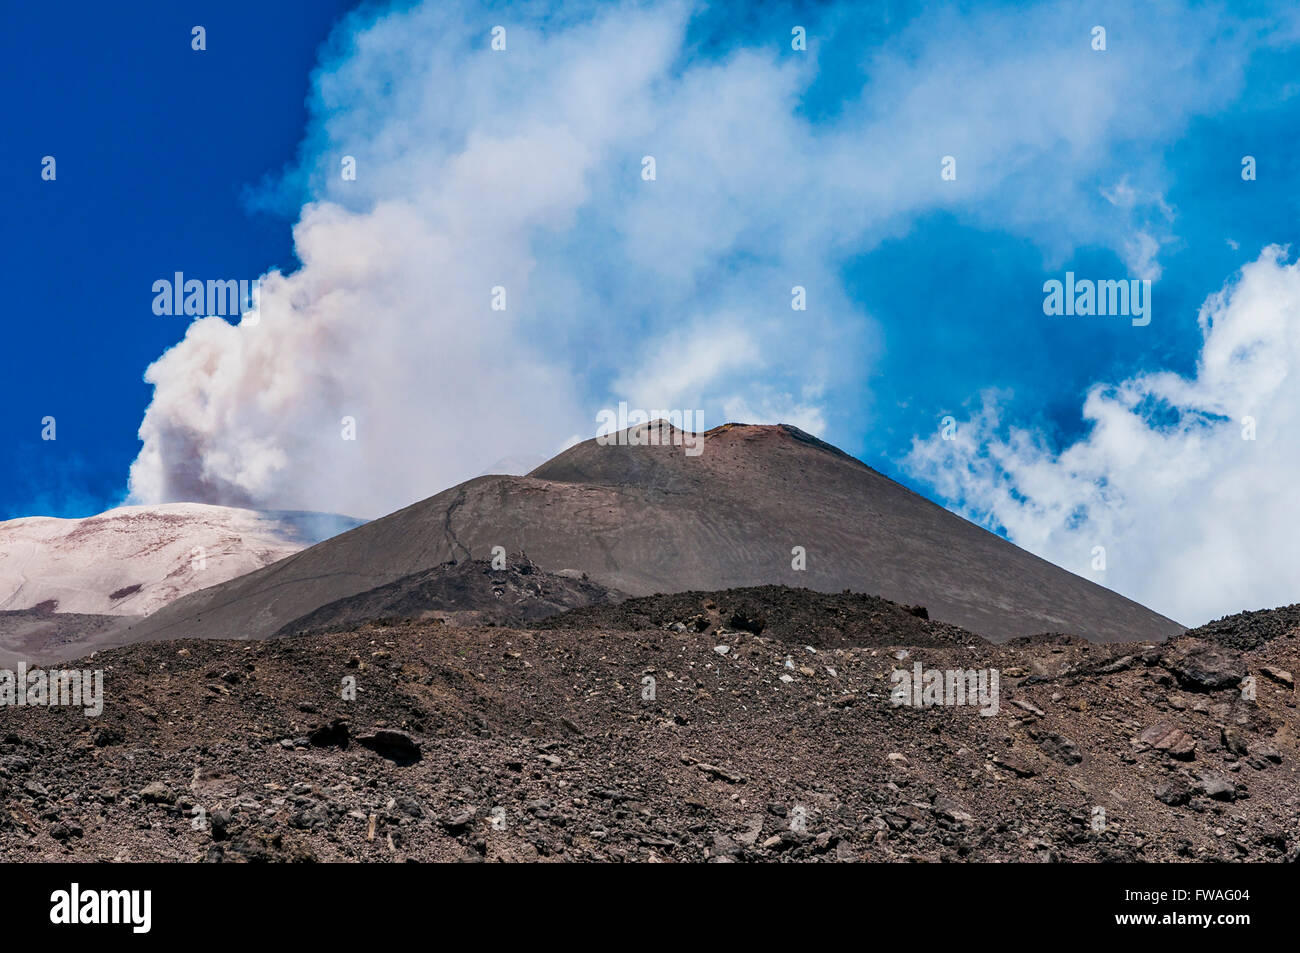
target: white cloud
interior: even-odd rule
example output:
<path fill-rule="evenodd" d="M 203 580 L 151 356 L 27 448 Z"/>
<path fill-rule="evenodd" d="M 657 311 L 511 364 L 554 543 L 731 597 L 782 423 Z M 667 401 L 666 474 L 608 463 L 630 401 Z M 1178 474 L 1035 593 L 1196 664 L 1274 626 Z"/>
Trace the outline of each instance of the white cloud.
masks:
<path fill-rule="evenodd" d="M 753 338 L 734 317 L 718 316 L 693 329 L 660 340 L 644 342 L 634 365 L 612 385 L 616 393 L 625 395 L 630 405 L 641 408 L 696 409 L 707 393 L 713 393 L 728 380 L 749 376 L 758 370 L 756 366 L 761 359 L 760 351 Z"/>
<path fill-rule="evenodd" d="M 1004 420 L 999 394 L 986 395 L 982 409 L 958 425 L 955 441 L 934 437 L 916 441 L 905 466 L 974 520 L 1002 528 L 1019 545 L 1192 626 L 1229 612 L 1300 602 L 1300 498 L 1295 491 L 1295 474 L 1300 471 L 1300 267 L 1272 246 L 1203 304 L 1198 317 L 1204 339 L 1195 373 L 1190 378 L 1163 371 L 1091 388 L 1081 410 L 1090 427 L 1086 436 L 1055 453 L 1040 436 Z M 1105 547 L 1106 572 L 1092 570 L 1094 546 Z M 1250 425 L 1253 418 L 1255 440 L 1242 439 Z"/>
<path fill-rule="evenodd" d="M 1163 272 L 1156 258 L 1162 243 L 1146 231 L 1138 231 L 1123 244 L 1123 258 L 1132 278 L 1158 280 Z"/>
<path fill-rule="evenodd" d="M 1108 14 L 1114 44 L 1104 55 L 1090 51 L 1085 20 L 1059 9 L 926 15 L 866 55 L 866 82 L 829 117 L 813 122 L 804 107 L 818 61 L 766 41 L 711 59 L 696 58 L 686 39 L 691 5 L 593 5 L 555 22 L 516 10 L 486 17 L 478 7 L 430 2 L 373 19 L 352 19 L 317 75 L 301 173 L 288 178 L 308 195 L 293 233 L 302 269 L 265 279 L 258 325 L 201 320 L 146 372 L 156 392 L 139 431 L 144 444 L 130 477 L 137 501 L 187 500 L 378 515 L 465 479 L 509 454 L 545 452 L 574 432 L 594 434 L 595 409 L 631 397 L 622 388 L 678 397 L 669 406 L 703 407 L 710 422 L 731 414 L 781 415 L 822 433 L 853 419 L 878 353 L 876 329 L 842 284 L 843 265 L 930 210 L 951 209 L 977 224 L 1027 235 L 1056 257 L 1081 244 L 1108 246 L 1148 269 L 1158 268 L 1148 242 L 1129 247 L 1136 224 L 1098 194 L 1114 146 L 1138 135 L 1155 144 L 1176 137 L 1191 116 L 1229 101 L 1239 87 L 1244 40 L 1228 33 L 1208 59 L 1185 54 L 1213 31 L 1215 12 L 1161 8 L 1138 26 L 1123 5 Z M 676 353 L 683 365 L 651 366 L 652 356 L 685 345 L 715 315 L 730 316 L 714 353 Z M 1160 194 L 1162 171 L 1157 165 L 1133 169 L 1134 188 Z M 488 28 L 507 25 L 507 52 L 488 49 Z M 957 156 L 958 181 L 940 180 L 940 157 Z M 507 312 L 489 310 L 490 288 L 507 288 Z M 792 286 L 808 288 L 808 310 L 790 310 Z M 642 156 L 656 156 L 657 180 L 641 181 Z M 342 417 L 356 417 L 357 441 L 340 439 Z M 338 175 L 343 155 L 356 157 L 356 181 Z"/>
<path fill-rule="evenodd" d="M 1163 245 L 1173 241 L 1175 237 L 1167 232 L 1175 217 L 1174 211 L 1168 204 L 1163 195 L 1138 189 L 1131 185 L 1127 175 L 1112 186 L 1100 189 L 1100 193 L 1111 205 L 1126 213 L 1132 233 L 1123 241 L 1120 253 L 1131 278 L 1158 280 L 1164 272 L 1156 258 Z M 1156 230 L 1164 233 L 1160 238 L 1155 235 Z"/>

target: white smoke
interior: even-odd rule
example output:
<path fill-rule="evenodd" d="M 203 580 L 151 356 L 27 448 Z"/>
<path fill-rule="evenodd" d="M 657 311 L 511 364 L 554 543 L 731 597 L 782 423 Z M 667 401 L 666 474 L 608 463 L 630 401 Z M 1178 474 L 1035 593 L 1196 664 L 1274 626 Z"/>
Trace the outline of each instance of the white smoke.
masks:
<path fill-rule="evenodd" d="M 1300 263 L 1287 264 L 1284 249 L 1271 247 L 1203 305 L 1198 318 L 1205 337 L 1195 374 L 1189 378 L 1166 372 L 1143 374 L 1115 385 L 1094 385 L 1081 408 L 1092 428 L 1084 438 L 1055 453 L 1038 434 L 1004 424 L 996 395 L 987 395 L 982 411 L 957 426 L 954 440 L 938 435 L 915 444 L 906 466 L 976 521 L 1005 528 L 1009 539 L 1051 561 L 1101 583 L 1191 626 L 1243 608 L 1261 608 L 1300 602 L 1300 503 L 1295 474 L 1300 471 L 1300 274 Z M 1094 547 L 1104 547 L 1105 571 L 1094 570 Z"/>
<path fill-rule="evenodd" d="M 843 264 L 932 208 L 958 210 L 977 223 L 1030 235 L 1056 256 L 1082 243 L 1125 249 L 1148 221 L 1140 209 L 1118 215 L 1095 185 L 1112 144 L 1138 130 L 1155 144 L 1176 136 L 1192 113 L 1215 108 L 1239 88 L 1240 41 L 1228 37 L 1209 59 L 1167 54 L 1210 32 L 1204 12 L 1162 9 L 1105 56 L 1091 54 L 1077 16 L 1054 10 L 926 16 L 868 57 L 862 89 L 814 120 L 804 109 L 818 71 L 819 34 L 798 54 L 780 34 L 709 56 L 688 41 L 692 5 L 594 5 L 562 18 L 430 1 L 411 9 L 347 23 L 317 76 L 298 182 L 310 195 L 293 232 L 301 269 L 264 277 L 257 323 L 201 319 L 146 372 L 156 390 L 139 432 L 144 445 L 130 472 L 136 502 L 183 500 L 375 516 L 429 495 L 516 453 L 550 455 L 572 434 L 594 435 L 596 411 L 626 398 L 635 406 L 704 409 L 709 427 L 742 413 L 828 431 L 858 416 L 878 346 L 873 323 L 842 287 Z M 1160 170 L 1132 170 L 1134 194 L 1159 198 Z M 958 156 L 958 180 L 942 182 L 938 163 L 945 154 Z M 506 51 L 489 49 L 492 26 L 506 26 Z M 807 288 L 807 311 L 791 311 L 791 288 Z M 505 287 L 507 311 L 491 310 L 491 288 Z M 1036 194 L 1071 204 L 1068 213 L 1028 200 Z M 340 177 L 343 156 L 356 157 L 356 181 Z M 1145 241 L 1138 252 L 1154 272 L 1158 248 Z M 1107 22 L 1121 30 L 1131 14 L 1118 5 Z M 640 177 L 646 154 L 656 157 L 656 180 Z M 356 440 L 342 440 L 343 418 L 355 418 Z"/>

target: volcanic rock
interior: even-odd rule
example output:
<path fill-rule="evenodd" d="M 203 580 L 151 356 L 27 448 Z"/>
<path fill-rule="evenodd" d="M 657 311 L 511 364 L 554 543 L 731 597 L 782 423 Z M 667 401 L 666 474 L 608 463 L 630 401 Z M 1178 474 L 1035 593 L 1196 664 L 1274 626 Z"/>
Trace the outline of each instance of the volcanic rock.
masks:
<path fill-rule="evenodd" d="M 1185 688 L 1205 692 L 1234 687 L 1248 674 L 1239 653 L 1225 646 L 1191 638 L 1184 638 L 1164 648 L 1160 656 L 1161 664 L 1173 674 Z"/>
<path fill-rule="evenodd" d="M 362 746 L 399 765 L 409 765 L 421 760 L 422 755 L 419 743 L 406 732 L 390 729 L 378 729 L 371 732 L 357 735 L 355 740 Z"/>

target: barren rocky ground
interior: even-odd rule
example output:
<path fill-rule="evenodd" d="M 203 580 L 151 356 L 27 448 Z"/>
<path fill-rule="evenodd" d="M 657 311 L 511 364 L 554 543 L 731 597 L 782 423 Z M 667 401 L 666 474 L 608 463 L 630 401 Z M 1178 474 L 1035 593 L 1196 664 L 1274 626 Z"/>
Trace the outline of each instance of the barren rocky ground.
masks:
<path fill-rule="evenodd" d="M 283 626 L 276 636 L 313 634 L 343 629 L 376 619 L 434 619 L 466 625 L 530 624 L 568 609 L 596 604 L 617 602 L 627 597 L 579 574 L 569 575 L 542 572 L 524 553 L 515 553 L 498 569 L 490 559 L 452 561 L 404 577 L 387 585 L 330 603 Z"/>
<path fill-rule="evenodd" d="M 201 641 L 147 643 L 105 651 L 80 664 L 105 671 L 105 709 L 97 720 L 68 709 L 6 708 L 0 729 L 0 855 L 4 860 L 341 861 L 1043 861 L 1293 861 L 1300 857 L 1300 748 L 1292 675 L 1300 660 L 1292 609 L 1239 616 L 1164 644 L 1094 644 L 1050 634 L 994 645 L 881 600 L 767 587 L 755 590 L 677 595 L 573 612 L 546 621 L 546 628 L 468 627 L 432 620 L 366 624 L 352 631 L 253 642 Z M 1000 714 L 983 718 L 974 707 L 894 708 L 889 673 L 919 661 L 927 668 L 996 668 L 1002 673 Z M 355 678 L 355 701 L 342 697 L 348 678 Z M 1253 701 L 1238 685 L 1254 677 Z"/>

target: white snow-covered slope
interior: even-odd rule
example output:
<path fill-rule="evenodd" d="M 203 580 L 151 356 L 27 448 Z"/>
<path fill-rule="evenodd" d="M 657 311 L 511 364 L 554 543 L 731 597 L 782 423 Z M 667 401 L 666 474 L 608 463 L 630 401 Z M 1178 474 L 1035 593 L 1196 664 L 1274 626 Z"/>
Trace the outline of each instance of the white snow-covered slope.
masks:
<path fill-rule="evenodd" d="M 215 585 L 272 563 L 319 541 L 359 525 L 361 521 L 329 514 L 259 511 L 194 503 L 174 503 L 148 506 L 124 506 L 82 519 L 31 517 L 0 522 L 0 610 L 39 608 L 47 611 L 142 616 L 192 591 Z"/>

